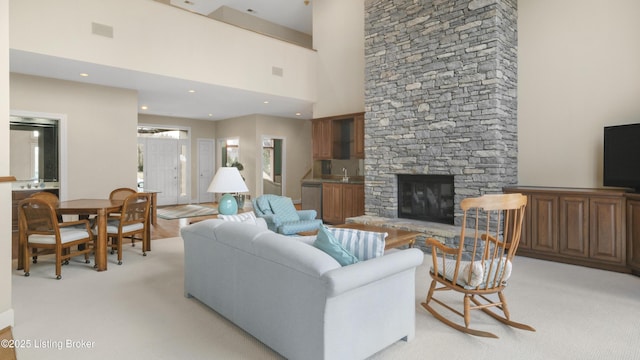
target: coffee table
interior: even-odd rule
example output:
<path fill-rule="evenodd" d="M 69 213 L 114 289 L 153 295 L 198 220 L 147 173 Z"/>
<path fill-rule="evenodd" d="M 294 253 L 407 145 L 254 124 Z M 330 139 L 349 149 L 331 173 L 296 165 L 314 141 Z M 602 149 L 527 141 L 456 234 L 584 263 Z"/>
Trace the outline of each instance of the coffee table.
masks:
<path fill-rule="evenodd" d="M 358 223 L 347 223 L 333 226 L 337 228 L 345 228 L 375 232 L 386 232 L 388 235 L 385 241 L 385 250 L 405 245 L 407 245 L 411 248 L 414 244 L 417 236 L 422 234 L 419 232 L 410 231 L 393 228 L 376 226 Z"/>

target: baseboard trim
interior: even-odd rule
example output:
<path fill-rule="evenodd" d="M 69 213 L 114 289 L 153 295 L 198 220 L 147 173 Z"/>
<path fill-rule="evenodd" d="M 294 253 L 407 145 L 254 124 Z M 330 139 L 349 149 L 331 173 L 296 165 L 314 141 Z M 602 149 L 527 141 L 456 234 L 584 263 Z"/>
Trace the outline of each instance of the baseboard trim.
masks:
<path fill-rule="evenodd" d="M 14 312 L 12 308 L 0 313 L 0 329 L 3 329 L 9 326 L 13 327 L 14 325 Z"/>

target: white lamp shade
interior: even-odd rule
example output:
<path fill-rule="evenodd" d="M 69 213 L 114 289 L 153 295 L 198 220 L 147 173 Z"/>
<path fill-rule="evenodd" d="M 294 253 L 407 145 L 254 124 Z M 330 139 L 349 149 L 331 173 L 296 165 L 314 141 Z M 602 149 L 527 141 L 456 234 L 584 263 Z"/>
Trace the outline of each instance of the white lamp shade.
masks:
<path fill-rule="evenodd" d="M 207 190 L 207 192 L 216 193 L 232 193 L 247 192 L 249 191 L 241 175 L 236 167 L 220 167 L 217 171 L 212 181 Z"/>

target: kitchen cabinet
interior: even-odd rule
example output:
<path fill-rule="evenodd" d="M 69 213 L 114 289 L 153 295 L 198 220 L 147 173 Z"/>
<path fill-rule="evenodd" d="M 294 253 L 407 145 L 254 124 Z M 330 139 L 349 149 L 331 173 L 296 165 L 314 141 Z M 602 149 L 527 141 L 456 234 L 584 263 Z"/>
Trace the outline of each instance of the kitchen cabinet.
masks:
<path fill-rule="evenodd" d="M 312 138 L 313 160 L 328 160 L 332 158 L 332 119 L 312 119 Z"/>
<path fill-rule="evenodd" d="M 313 160 L 346 159 L 354 158 L 364 159 L 364 113 L 356 113 L 330 117 L 312 119 L 312 140 Z"/>
<path fill-rule="evenodd" d="M 353 184 L 333 182 L 324 182 L 322 189 L 322 204 L 323 222 L 331 224 L 340 224 L 344 223 L 346 218 L 364 215 L 364 184 Z"/>

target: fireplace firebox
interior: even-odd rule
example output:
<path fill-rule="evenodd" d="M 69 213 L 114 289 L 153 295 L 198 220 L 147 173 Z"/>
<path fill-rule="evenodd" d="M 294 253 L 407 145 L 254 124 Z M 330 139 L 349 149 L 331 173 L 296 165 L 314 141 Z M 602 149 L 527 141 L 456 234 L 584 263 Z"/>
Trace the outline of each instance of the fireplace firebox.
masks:
<path fill-rule="evenodd" d="M 404 174 L 397 174 L 398 194 L 398 217 L 401 218 L 435 222 L 454 225 L 454 176 L 446 175 Z"/>

